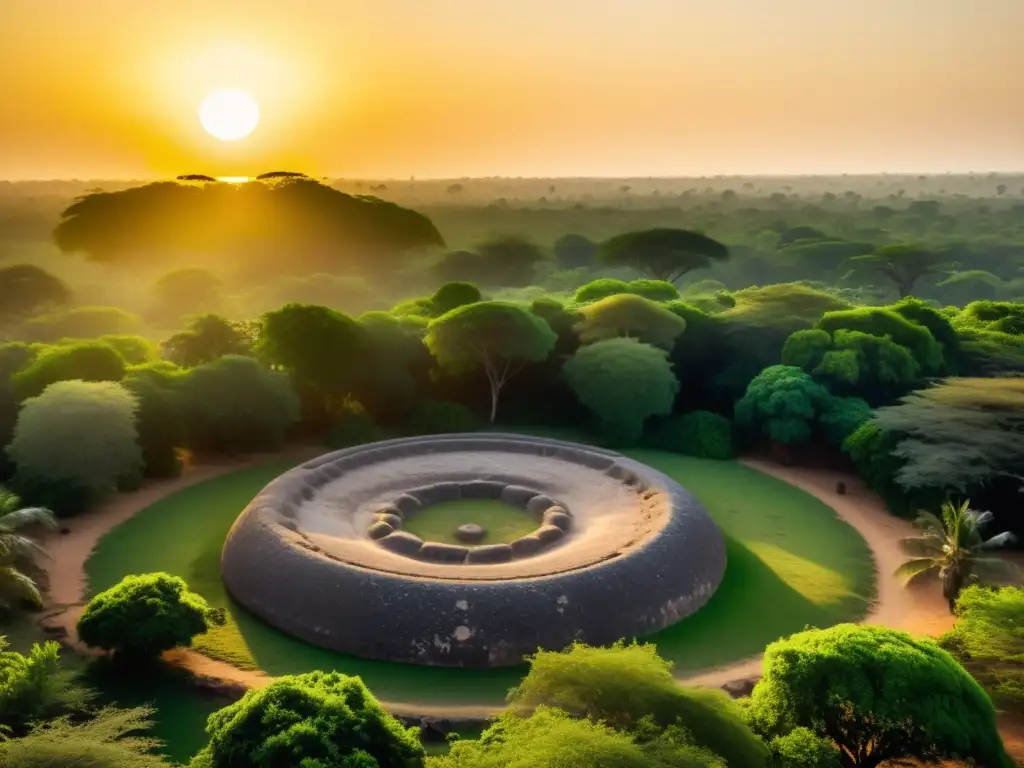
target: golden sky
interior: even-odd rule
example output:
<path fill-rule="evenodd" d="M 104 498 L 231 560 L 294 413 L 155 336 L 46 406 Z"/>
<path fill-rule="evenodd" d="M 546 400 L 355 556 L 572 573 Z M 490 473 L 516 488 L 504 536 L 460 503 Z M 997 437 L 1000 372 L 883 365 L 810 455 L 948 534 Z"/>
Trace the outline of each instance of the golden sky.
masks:
<path fill-rule="evenodd" d="M 282 169 L 348 177 L 593 176 L 1024 170 L 1024 0 L 244 0 L 0 0 L 0 178 L 142 178 L 191 172 L 241 176 Z M 246 90 L 259 102 L 263 121 L 250 138 L 225 144 L 205 134 L 197 119 L 198 104 L 209 91 L 224 87 Z"/>

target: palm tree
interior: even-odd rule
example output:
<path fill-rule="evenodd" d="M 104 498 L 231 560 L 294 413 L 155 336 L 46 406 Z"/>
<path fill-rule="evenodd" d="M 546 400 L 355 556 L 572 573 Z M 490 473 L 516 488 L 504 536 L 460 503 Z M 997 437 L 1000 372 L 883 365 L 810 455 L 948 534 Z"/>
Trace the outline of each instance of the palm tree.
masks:
<path fill-rule="evenodd" d="M 957 505 L 947 501 L 941 507 L 941 517 L 926 511 L 920 510 L 914 525 L 921 532 L 920 536 L 901 539 L 899 545 L 905 553 L 914 557 L 898 568 L 895 575 L 904 579 L 906 583 L 938 575 L 951 612 L 954 612 L 957 597 L 970 580 L 997 582 L 1014 578 L 1018 571 L 1010 562 L 986 554 L 991 550 L 1015 541 L 1015 536 L 1007 531 L 985 540 L 980 530 L 994 518 L 991 512 L 982 512 L 970 508 L 968 499 Z"/>
<path fill-rule="evenodd" d="M 18 568 L 40 556 L 48 556 L 45 550 L 31 539 L 17 532 L 21 528 L 34 524 L 41 524 L 51 529 L 57 529 L 58 525 L 56 518 L 50 510 L 40 507 L 21 507 L 21 500 L 17 495 L 0 487 L 0 608 L 9 609 L 20 601 L 26 601 L 38 606 L 42 606 L 42 600 L 37 584 Z"/>

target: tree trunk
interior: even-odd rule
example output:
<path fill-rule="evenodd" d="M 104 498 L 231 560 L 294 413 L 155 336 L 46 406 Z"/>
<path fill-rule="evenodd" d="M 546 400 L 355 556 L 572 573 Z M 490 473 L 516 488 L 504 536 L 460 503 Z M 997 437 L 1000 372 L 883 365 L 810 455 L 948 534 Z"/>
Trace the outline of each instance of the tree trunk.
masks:
<path fill-rule="evenodd" d="M 955 613 L 955 609 L 956 601 L 963 587 L 963 574 L 959 566 L 955 564 L 951 564 L 943 567 L 940 571 L 940 578 L 942 586 L 943 596 L 946 598 L 949 608 L 951 614 Z"/>
<path fill-rule="evenodd" d="M 498 400 L 498 389 L 492 386 L 491 391 L 491 399 L 490 422 L 492 425 L 495 423 Z"/>

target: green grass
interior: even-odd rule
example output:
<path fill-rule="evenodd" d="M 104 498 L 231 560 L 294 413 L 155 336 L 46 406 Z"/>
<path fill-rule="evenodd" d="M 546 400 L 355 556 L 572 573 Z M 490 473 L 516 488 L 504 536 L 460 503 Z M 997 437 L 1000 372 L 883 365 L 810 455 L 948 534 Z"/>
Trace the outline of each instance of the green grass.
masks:
<path fill-rule="evenodd" d="M 873 592 L 874 578 L 869 550 L 861 538 L 823 503 L 783 482 L 736 463 L 704 460 L 660 452 L 637 450 L 628 454 L 673 476 L 702 500 L 727 537 L 729 564 L 725 578 L 710 602 L 697 614 L 651 637 L 680 673 L 741 659 L 760 652 L 768 642 L 808 626 L 824 626 L 861 617 Z M 383 700 L 499 704 L 524 669 L 461 670 L 414 666 L 361 659 L 316 648 L 271 628 L 230 602 L 220 581 L 219 558 L 224 537 L 241 509 L 266 483 L 289 467 L 289 463 L 273 463 L 243 470 L 190 487 L 152 505 L 103 538 L 86 566 L 93 594 L 112 585 L 128 574 L 163 570 L 183 577 L 215 606 L 228 608 L 229 622 L 200 639 L 198 647 L 210 655 L 245 667 L 258 667 L 273 675 L 298 673 L 314 669 L 332 669 L 361 676 L 373 692 Z"/>
<path fill-rule="evenodd" d="M 524 510 L 498 500 L 488 499 L 459 499 L 432 504 L 409 516 L 403 521 L 402 528 L 426 541 L 433 541 L 454 544 L 462 543 L 455 536 L 455 531 L 461 524 L 474 523 L 483 527 L 487 533 L 480 544 L 508 543 L 522 536 L 532 533 L 539 525 L 538 521 Z"/>

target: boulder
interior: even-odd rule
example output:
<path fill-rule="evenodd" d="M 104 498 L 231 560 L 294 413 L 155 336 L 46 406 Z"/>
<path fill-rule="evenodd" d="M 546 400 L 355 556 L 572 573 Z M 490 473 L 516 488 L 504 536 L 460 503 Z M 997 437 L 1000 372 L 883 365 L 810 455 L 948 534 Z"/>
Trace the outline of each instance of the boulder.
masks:
<path fill-rule="evenodd" d="M 545 511 L 542 519 L 544 525 L 553 525 L 567 532 L 571 526 L 571 518 L 567 511 L 561 506 L 556 505 L 550 507 Z"/>
<path fill-rule="evenodd" d="M 368 530 L 369 537 L 375 540 L 380 539 L 394 532 L 395 528 L 387 522 L 379 521 L 371 525 Z"/>
<path fill-rule="evenodd" d="M 456 529 L 455 536 L 458 540 L 467 543 L 476 543 L 482 541 L 486 534 L 486 530 L 478 524 L 469 523 L 461 525 Z"/>
<path fill-rule="evenodd" d="M 515 540 L 509 545 L 514 557 L 518 558 L 532 555 L 539 551 L 542 547 L 542 542 L 536 534 L 530 534 Z"/>
<path fill-rule="evenodd" d="M 513 485 L 507 485 L 501 492 L 500 499 L 506 503 L 523 508 L 526 508 L 530 500 L 538 495 L 538 492 L 521 486 Z"/>
<path fill-rule="evenodd" d="M 413 513 L 421 509 L 422 505 L 416 497 L 407 493 L 401 495 L 394 499 L 392 503 L 399 511 L 400 515 L 405 516 Z"/>
<path fill-rule="evenodd" d="M 528 501 L 526 508 L 529 513 L 537 517 L 538 519 L 542 517 L 545 511 L 550 507 L 554 506 L 556 502 L 544 495 L 536 495 Z"/>
<path fill-rule="evenodd" d="M 541 526 L 534 534 L 542 543 L 547 543 L 559 540 L 565 536 L 565 531 L 554 525 L 546 525 Z"/>
<path fill-rule="evenodd" d="M 514 555 L 510 544 L 494 544 L 475 547 L 470 549 L 466 560 L 467 563 L 497 563 L 510 561 Z"/>
<path fill-rule="evenodd" d="M 469 548 L 457 545 L 453 545 L 437 542 L 426 542 L 420 548 L 417 554 L 418 559 L 434 562 L 445 563 L 461 563 L 465 561 L 469 553 Z"/>
<path fill-rule="evenodd" d="M 423 545 L 422 539 L 406 531 L 396 531 L 378 540 L 379 545 L 386 549 L 395 553 L 403 555 L 413 555 L 417 553 Z"/>
<path fill-rule="evenodd" d="M 490 499 L 500 499 L 506 484 L 497 481 L 481 480 L 474 480 L 462 484 L 462 497 L 467 498 Z"/>
<path fill-rule="evenodd" d="M 375 522 L 388 524 L 393 529 L 398 530 L 402 528 L 402 524 L 403 518 L 400 516 L 392 514 L 378 514 Z"/>
<path fill-rule="evenodd" d="M 460 484 L 455 482 L 442 482 L 417 488 L 409 492 L 409 495 L 417 499 L 423 507 L 436 503 L 458 499 L 462 497 L 462 488 Z"/>

